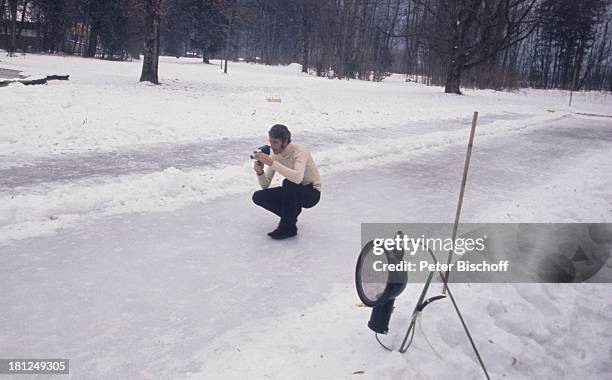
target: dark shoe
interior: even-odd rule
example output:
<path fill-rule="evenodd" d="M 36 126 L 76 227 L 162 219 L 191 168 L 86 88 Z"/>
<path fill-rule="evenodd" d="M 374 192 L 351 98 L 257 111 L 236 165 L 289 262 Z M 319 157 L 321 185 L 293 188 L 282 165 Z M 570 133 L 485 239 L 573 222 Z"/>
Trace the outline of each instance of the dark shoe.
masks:
<path fill-rule="evenodd" d="M 281 219 L 277 227 L 274 231 L 268 233 L 267 235 L 271 237 L 274 235 L 276 235 L 288 233 L 293 234 L 290 236 L 295 236 L 296 233 L 297 235 L 297 230 L 296 221 L 290 222 L 285 221 Z M 301 211 L 301 207 L 299 211 L 300 213 Z"/>
<path fill-rule="evenodd" d="M 268 233 L 267 232 L 267 236 L 277 235 L 278 234 L 283 233 L 284 229 L 280 227 L 277 227 L 276 229 Z"/>
<path fill-rule="evenodd" d="M 268 234 L 271 238 L 276 240 L 280 240 L 296 236 L 297 234 L 297 229 L 296 227 L 290 228 L 280 228 L 280 227 Z"/>

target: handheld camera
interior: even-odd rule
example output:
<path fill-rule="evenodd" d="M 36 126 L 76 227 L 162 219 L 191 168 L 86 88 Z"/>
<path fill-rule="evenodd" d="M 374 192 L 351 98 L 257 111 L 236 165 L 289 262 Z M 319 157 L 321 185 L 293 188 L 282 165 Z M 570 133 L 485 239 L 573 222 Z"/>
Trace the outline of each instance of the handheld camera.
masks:
<path fill-rule="evenodd" d="M 254 150 L 252 154 L 250 154 L 250 158 L 257 161 L 256 154 L 259 153 L 263 153 L 267 155 L 270 155 L 270 149 L 271 149 L 269 145 L 264 145 Z"/>

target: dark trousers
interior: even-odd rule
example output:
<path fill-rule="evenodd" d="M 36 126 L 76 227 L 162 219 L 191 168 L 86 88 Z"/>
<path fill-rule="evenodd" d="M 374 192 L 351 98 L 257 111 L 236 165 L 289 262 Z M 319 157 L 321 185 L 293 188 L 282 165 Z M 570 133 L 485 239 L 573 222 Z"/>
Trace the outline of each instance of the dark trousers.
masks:
<path fill-rule="evenodd" d="M 312 184 L 306 185 L 296 184 L 286 179 L 284 179 L 281 187 L 270 188 L 257 191 L 253 194 L 252 199 L 254 203 L 268 210 L 281 217 L 279 227 L 285 229 L 296 229 L 297 217 L 301 212 L 303 208 L 310 208 L 316 205 L 320 199 L 320 191 L 314 188 Z"/>

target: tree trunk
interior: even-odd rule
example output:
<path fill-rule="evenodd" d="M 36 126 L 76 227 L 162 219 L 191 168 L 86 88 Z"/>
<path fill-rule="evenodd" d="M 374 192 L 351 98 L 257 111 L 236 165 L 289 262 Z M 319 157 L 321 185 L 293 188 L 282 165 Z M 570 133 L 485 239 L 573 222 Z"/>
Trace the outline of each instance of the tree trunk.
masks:
<path fill-rule="evenodd" d="M 5 2 L 4 0 L 0 0 L 0 32 L 1 34 L 5 34 L 6 42 L 6 46 L 8 47 L 8 35 L 6 35 L 6 33 L 1 33 L 6 31 L 5 26 L 5 20 L 4 18 L 6 13 L 5 12 Z"/>
<path fill-rule="evenodd" d="M 457 58 L 452 59 L 448 69 L 445 85 L 445 93 L 461 94 L 460 88 L 460 84 L 462 69 L 462 62 Z"/>
<path fill-rule="evenodd" d="M 158 77 L 159 47 L 160 17 L 159 8 L 159 2 L 154 0 L 145 0 L 145 41 L 143 65 L 140 80 L 141 82 L 148 81 L 155 84 L 159 84 Z"/>
<path fill-rule="evenodd" d="M 460 19 L 458 7 L 459 6 L 456 2 L 451 4 L 451 8 L 449 11 L 450 33 L 449 40 L 450 44 L 448 54 L 450 60 L 446 75 L 445 88 L 445 93 L 461 94 L 460 87 L 461 76 L 464 62 L 462 58 L 464 43 L 464 37 L 466 28 L 469 26 L 465 21 Z"/>
<path fill-rule="evenodd" d="M 16 50 L 16 40 L 17 34 L 16 36 L 17 16 L 17 0 L 9 0 L 9 10 L 11 15 L 10 34 L 10 42 L 8 48 L 9 55 L 13 55 Z"/>
<path fill-rule="evenodd" d="M 603 37 L 602 41 L 596 62 L 596 72 L 595 77 L 601 80 L 602 67 L 602 63 L 604 59 L 605 55 L 604 56 L 607 40 Z M 609 21 L 607 21 L 605 26 L 604 33 L 603 31 L 603 36 L 607 36 L 608 35 L 608 31 Z M 598 89 L 601 90 L 604 88 L 602 86 L 598 86 Z"/>
<path fill-rule="evenodd" d="M 26 12 L 27 6 L 28 6 L 28 2 L 27 0 L 23 2 L 22 7 L 23 10 L 21 16 L 20 24 L 18 27 L 16 35 L 18 39 L 21 36 L 22 30 L 23 29 Z"/>
<path fill-rule="evenodd" d="M 230 40 L 232 34 L 232 30 L 233 14 L 230 17 L 229 24 L 227 29 L 226 38 L 225 54 L 224 67 L 224 74 L 227 74 L 227 69 L 229 52 Z"/>
<path fill-rule="evenodd" d="M 86 57 L 95 57 L 97 49 L 97 40 L 98 36 L 97 27 L 95 24 L 91 26 L 91 30 L 89 34 L 89 37 L 88 44 L 86 52 Z"/>
<path fill-rule="evenodd" d="M 308 40 L 307 38 L 304 42 L 302 56 L 302 60 L 303 62 L 301 72 L 306 73 L 308 73 L 309 63 L 309 45 Z"/>
<path fill-rule="evenodd" d="M 302 10 L 302 36 L 303 40 L 302 53 L 302 67 L 301 72 L 308 73 L 309 63 L 309 55 L 310 25 L 311 21 L 309 19 L 309 5 L 305 1 Z"/>
<path fill-rule="evenodd" d="M 577 56 L 575 65 L 574 66 L 573 76 L 570 91 L 574 91 L 578 90 L 577 86 L 578 80 L 580 76 L 580 72 L 582 67 L 584 55 L 584 48 L 583 43 L 581 43 L 578 48 Z"/>

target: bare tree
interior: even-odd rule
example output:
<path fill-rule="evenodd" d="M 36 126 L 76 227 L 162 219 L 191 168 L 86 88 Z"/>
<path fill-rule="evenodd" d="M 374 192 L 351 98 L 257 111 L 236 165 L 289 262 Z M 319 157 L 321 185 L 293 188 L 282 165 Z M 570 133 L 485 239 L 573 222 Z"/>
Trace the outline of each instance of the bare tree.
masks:
<path fill-rule="evenodd" d="M 160 48 L 160 27 L 162 8 L 164 0 L 142 0 L 142 2 L 145 18 L 144 51 L 144 57 L 140 82 L 147 81 L 155 84 L 159 84 L 158 75 L 158 67 Z"/>
<path fill-rule="evenodd" d="M 504 50 L 528 37 L 537 25 L 533 10 L 537 0 L 492 0 L 488 1 L 474 0 L 438 0 L 434 1 L 425 1 L 421 3 L 431 16 L 430 20 L 435 24 L 442 33 L 438 34 L 419 34 L 426 44 L 438 54 L 447 60 L 445 87 L 445 93 L 461 94 L 460 87 L 462 75 L 464 71 L 482 63 Z"/>
<path fill-rule="evenodd" d="M 17 49 L 16 41 L 17 35 L 17 11 L 19 0 L 8 0 L 8 8 L 10 16 L 10 38 L 8 46 L 8 52 L 11 57 Z"/>

